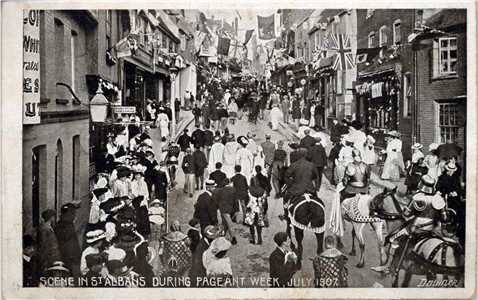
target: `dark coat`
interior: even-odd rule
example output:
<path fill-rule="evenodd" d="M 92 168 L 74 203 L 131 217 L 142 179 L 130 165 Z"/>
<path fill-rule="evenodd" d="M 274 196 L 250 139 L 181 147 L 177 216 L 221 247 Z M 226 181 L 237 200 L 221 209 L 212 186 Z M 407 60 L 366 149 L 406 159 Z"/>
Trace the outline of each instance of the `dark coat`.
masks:
<path fill-rule="evenodd" d="M 239 173 L 240 174 L 235 174 L 231 179 L 232 182 L 237 194 L 237 198 L 247 200 L 248 198 L 248 185 L 246 177 Z"/>
<path fill-rule="evenodd" d="M 197 278 L 203 278 L 207 275 L 205 267 L 204 267 L 202 258 L 204 253 L 209 247 L 209 243 L 204 238 L 199 241 L 199 242 L 195 250 L 192 255 L 192 259 L 191 266 L 189 272 L 189 276 L 191 279 L 191 286 L 193 287 L 197 286 Z"/>
<path fill-rule="evenodd" d="M 299 148 L 304 148 L 308 150 L 313 146 L 314 146 L 316 142 L 315 138 L 311 137 L 310 135 L 306 135 L 305 137 L 301 139 L 299 146 Z"/>
<path fill-rule="evenodd" d="M 194 159 L 195 167 L 196 174 L 202 175 L 204 171 L 204 170 L 207 166 L 207 159 L 204 152 L 200 150 L 196 150 L 193 154 Z"/>
<path fill-rule="evenodd" d="M 293 151 L 290 154 L 290 164 L 292 164 L 297 161 L 300 157 L 297 150 Z"/>
<path fill-rule="evenodd" d="M 219 211 L 223 214 L 230 214 L 239 211 L 237 194 L 235 188 L 231 186 L 226 186 L 222 188 L 221 188 L 218 193 L 218 197 Z"/>
<path fill-rule="evenodd" d="M 311 162 L 317 167 L 323 167 L 327 165 L 327 156 L 324 148 L 320 143 L 315 145 L 310 148 L 307 154 L 307 160 Z"/>
<path fill-rule="evenodd" d="M 272 189 L 269 179 L 264 175 L 262 173 L 258 173 L 258 174 L 251 178 L 250 183 L 250 187 L 259 187 L 263 188 L 266 192 L 267 196 L 269 196 Z"/>
<path fill-rule="evenodd" d="M 195 174 L 195 165 L 194 158 L 192 154 L 187 154 L 184 158 L 182 164 L 182 169 L 185 174 Z"/>
<path fill-rule="evenodd" d="M 144 259 L 136 259 L 132 270 L 142 277 L 144 277 L 146 287 L 152 287 L 153 285 L 153 277 L 155 277 L 155 275 L 152 266 Z"/>
<path fill-rule="evenodd" d="M 217 188 L 221 188 L 225 186 L 225 181 L 227 178 L 226 174 L 219 170 L 215 170 L 214 172 L 210 173 L 209 179 L 211 179 L 215 181 L 216 185 Z"/>
<path fill-rule="evenodd" d="M 197 117 L 201 116 L 201 109 L 198 107 L 194 107 L 192 111 L 193 115 Z"/>
<path fill-rule="evenodd" d="M 285 258 L 285 254 L 277 247 L 271 254 L 269 257 L 270 275 L 271 280 L 272 278 L 272 287 L 281 287 L 290 286 L 291 282 L 293 276 L 296 271 L 295 263 L 289 262 L 284 264 Z"/>
<path fill-rule="evenodd" d="M 186 149 L 190 147 L 191 139 L 191 138 L 188 134 L 184 133 L 179 137 L 177 142 L 180 147 L 181 151 L 186 151 Z"/>
<path fill-rule="evenodd" d="M 285 175 L 285 180 L 288 187 L 288 192 L 292 195 L 303 195 L 306 191 L 315 193 L 316 189 L 313 184 L 318 176 L 317 169 L 314 164 L 302 158 L 291 165 L 288 169 Z"/>
<path fill-rule="evenodd" d="M 153 185 L 154 183 L 155 191 L 155 197 L 156 199 L 165 200 L 167 197 L 167 190 L 168 182 L 167 175 L 164 171 L 156 170 L 154 174 Z"/>
<path fill-rule="evenodd" d="M 213 225 L 217 224 L 217 207 L 214 202 L 211 196 L 206 192 L 204 192 L 199 196 L 195 205 L 194 206 L 195 209 L 193 217 L 199 219 L 202 229 L 209 225 Z"/>
<path fill-rule="evenodd" d="M 189 229 L 187 233 L 187 236 L 190 238 L 191 242 L 189 247 L 191 251 L 191 253 L 194 253 L 201 239 L 201 237 L 198 231 L 193 229 Z"/>
<path fill-rule="evenodd" d="M 23 287 L 38 287 L 39 283 L 40 273 L 40 268 L 38 264 L 38 262 L 35 256 L 32 256 L 30 260 L 30 261 L 23 259 Z"/>
<path fill-rule="evenodd" d="M 79 266 L 82 253 L 75 228 L 74 223 L 70 221 L 65 220 L 60 217 L 60 219 L 56 225 L 54 230 L 56 235 L 62 260 L 65 264 L 72 265 L 77 265 Z"/>
<path fill-rule="evenodd" d="M 206 118 L 209 118 L 210 116 L 211 111 L 210 108 L 209 104 L 204 104 L 201 108 L 201 115 Z"/>
<path fill-rule="evenodd" d="M 214 134 L 213 132 L 209 130 L 205 130 L 204 133 L 204 146 L 209 146 L 209 147 L 213 145 L 214 141 Z"/>
<path fill-rule="evenodd" d="M 195 148 L 204 147 L 205 143 L 205 132 L 202 130 L 198 128 L 192 133 L 191 140 Z"/>
<path fill-rule="evenodd" d="M 299 100 L 296 100 L 292 101 L 292 118 L 295 119 L 300 119 L 301 117 L 300 102 Z"/>

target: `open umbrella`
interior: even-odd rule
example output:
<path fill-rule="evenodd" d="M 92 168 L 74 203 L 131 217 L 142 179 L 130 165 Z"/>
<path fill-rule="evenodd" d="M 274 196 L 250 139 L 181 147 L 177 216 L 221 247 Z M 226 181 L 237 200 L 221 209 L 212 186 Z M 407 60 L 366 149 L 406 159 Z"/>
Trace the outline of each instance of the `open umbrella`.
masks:
<path fill-rule="evenodd" d="M 457 145 L 453 143 L 446 143 L 439 146 L 438 145 L 437 151 L 439 158 L 447 158 L 458 157 L 463 149 Z"/>

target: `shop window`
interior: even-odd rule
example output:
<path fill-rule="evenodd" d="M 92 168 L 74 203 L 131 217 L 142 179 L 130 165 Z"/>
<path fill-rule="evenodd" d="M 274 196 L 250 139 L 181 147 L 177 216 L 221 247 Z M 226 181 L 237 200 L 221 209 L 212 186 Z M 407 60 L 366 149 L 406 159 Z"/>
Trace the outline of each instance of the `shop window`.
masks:
<path fill-rule="evenodd" d="M 434 41 L 434 54 L 433 61 L 434 65 L 433 72 L 434 77 L 448 76 L 457 74 L 457 59 L 458 61 L 457 52 L 457 42 L 456 37 L 447 37 L 445 38 L 440 38 Z"/>
<path fill-rule="evenodd" d="M 373 31 L 369 33 L 368 38 L 368 48 L 372 48 L 374 47 L 375 39 L 375 32 Z"/>
<path fill-rule="evenodd" d="M 393 24 L 393 43 L 394 45 L 398 45 L 401 44 L 402 40 L 401 35 L 401 22 L 400 20 L 396 20 Z"/>
<path fill-rule="evenodd" d="M 439 127 L 438 132 L 438 143 L 456 143 L 458 139 L 458 134 L 460 126 L 460 122 L 461 114 L 460 110 L 459 105 L 452 103 L 445 103 L 441 104 L 438 104 L 438 123 Z"/>
<path fill-rule="evenodd" d="M 404 80 L 403 89 L 404 93 L 403 110 L 403 117 L 410 117 L 411 115 L 412 104 L 411 103 L 411 74 L 407 72 L 404 76 Z"/>

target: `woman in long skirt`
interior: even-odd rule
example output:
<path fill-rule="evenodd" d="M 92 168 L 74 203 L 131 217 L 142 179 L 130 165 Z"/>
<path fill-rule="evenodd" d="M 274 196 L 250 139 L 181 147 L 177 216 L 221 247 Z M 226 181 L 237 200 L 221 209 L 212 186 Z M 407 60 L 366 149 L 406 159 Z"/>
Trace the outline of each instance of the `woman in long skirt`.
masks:
<path fill-rule="evenodd" d="M 389 135 L 389 139 L 386 150 L 387 156 L 386 160 L 385 160 L 383 172 L 381 178 L 387 180 L 399 180 L 401 172 L 404 170 L 403 156 L 402 159 L 399 154 L 401 151 L 402 143 L 399 139 L 398 132 L 394 131 L 391 131 L 387 134 Z"/>

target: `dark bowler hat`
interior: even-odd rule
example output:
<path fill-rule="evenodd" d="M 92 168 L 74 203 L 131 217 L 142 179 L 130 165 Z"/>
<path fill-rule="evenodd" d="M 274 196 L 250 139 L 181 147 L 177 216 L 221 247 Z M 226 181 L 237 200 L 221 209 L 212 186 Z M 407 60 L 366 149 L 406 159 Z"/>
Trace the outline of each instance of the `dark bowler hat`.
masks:
<path fill-rule="evenodd" d="M 435 187 L 434 189 L 435 183 L 435 181 L 431 176 L 427 175 L 423 175 L 419 184 L 418 185 L 419 190 L 426 194 L 434 194 L 435 192 Z"/>

